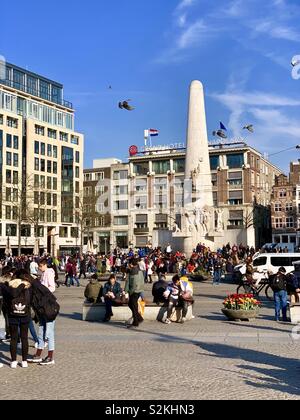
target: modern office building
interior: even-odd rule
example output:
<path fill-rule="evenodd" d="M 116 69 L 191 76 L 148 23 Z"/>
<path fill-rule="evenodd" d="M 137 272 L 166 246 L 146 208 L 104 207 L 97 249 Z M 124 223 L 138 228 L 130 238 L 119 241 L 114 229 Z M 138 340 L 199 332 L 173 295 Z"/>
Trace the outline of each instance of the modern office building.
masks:
<path fill-rule="evenodd" d="M 185 149 L 175 145 L 149 148 L 145 151 L 134 153 L 126 163 L 111 164 L 109 186 L 107 190 L 111 225 L 99 226 L 93 230 L 103 235 L 109 231 L 110 248 L 132 246 L 136 247 L 157 246 L 165 246 L 170 243 L 177 247 L 175 231 L 180 230 L 187 186 L 185 182 Z M 270 210 L 272 187 L 281 171 L 257 151 L 245 143 L 231 143 L 227 145 L 221 144 L 211 144 L 209 150 L 215 214 L 215 247 L 220 246 L 228 242 L 237 244 L 241 243 L 258 246 L 271 240 L 271 215 Z M 87 173 L 98 170 L 94 169 L 84 171 Z M 94 237 L 94 243 L 98 244 L 98 239 Z"/>
<path fill-rule="evenodd" d="M 80 193 L 82 195 L 84 136 L 74 131 L 74 122 L 75 114 L 72 104 L 64 99 L 63 88 L 61 84 L 11 64 L 6 64 L 5 72 L 0 80 L 0 164 L 1 202 L 0 249 L 2 254 L 9 244 L 15 255 L 19 246 L 23 253 L 39 249 L 40 252 L 47 251 L 52 253 L 69 252 L 80 245 L 79 231 Z"/>

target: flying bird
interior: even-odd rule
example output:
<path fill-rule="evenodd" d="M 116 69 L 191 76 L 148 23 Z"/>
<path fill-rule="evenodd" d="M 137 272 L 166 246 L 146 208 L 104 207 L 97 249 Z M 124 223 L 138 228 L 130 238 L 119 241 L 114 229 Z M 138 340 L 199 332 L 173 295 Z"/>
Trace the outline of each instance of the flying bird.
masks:
<path fill-rule="evenodd" d="M 220 129 L 221 130 L 213 131 L 212 135 L 213 133 L 213 136 L 217 136 L 221 138 L 226 139 L 227 137 L 227 136 L 224 132 L 224 131 Z"/>
<path fill-rule="evenodd" d="M 248 125 L 247 125 L 243 127 L 243 131 L 245 129 L 252 133 L 254 132 L 254 128 L 252 124 Z"/>
<path fill-rule="evenodd" d="M 131 111 L 135 109 L 134 107 L 130 106 L 128 102 L 132 100 L 129 99 L 128 100 L 121 102 L 120 101 L 118 105 L 120 109 L 125 109 L 129 111 Z"/>
<path fill-rule="evenodd" d="M 300 60 L 295 61 L 297 60 L 293 60 L 291 63 L 292 67 L 294 67 L 299 64 L 300 64 Z"/>

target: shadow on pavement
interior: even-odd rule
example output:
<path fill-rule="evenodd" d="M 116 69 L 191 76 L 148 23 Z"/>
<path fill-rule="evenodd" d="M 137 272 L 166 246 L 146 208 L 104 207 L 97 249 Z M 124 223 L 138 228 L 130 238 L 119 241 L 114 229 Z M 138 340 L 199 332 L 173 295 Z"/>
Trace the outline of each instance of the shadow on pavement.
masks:
<path fill-rule="evenodd" d="M 256 372 L 259 377 L 247 373 L 243 374 L 243 378 L 246 384 L 256 388 L 267 389 L 271 389 L 293 395 L 300 396 L 300 383 L 299 379 L 300 369 L 300 363 L 298 359 L 283 357 L 256 350 L 219 343 L 207 343 L 187 338 L 155 332 L 145 330 L 141 328 L 130 330 L 130 332 L 153 335 L 157 337 L 157 341 L 167 341 L 180 344 L 189 344 L 197 346 L 201 351 L 201 349 L 207 353 L 199 353 L 200 357 L 202 355 L 208 356 L 207 351 L 210 357 L 215 357 L 227 359 L 233 359 L 242 360 L 244 364 L 237 364 L 236 367 L 244 371 Z M 124 329 L 124 323 L 123 326 L 112 323 L 109 325 L 113 328 Z M 258 379 L 261 383 L 257 383 Z"/>

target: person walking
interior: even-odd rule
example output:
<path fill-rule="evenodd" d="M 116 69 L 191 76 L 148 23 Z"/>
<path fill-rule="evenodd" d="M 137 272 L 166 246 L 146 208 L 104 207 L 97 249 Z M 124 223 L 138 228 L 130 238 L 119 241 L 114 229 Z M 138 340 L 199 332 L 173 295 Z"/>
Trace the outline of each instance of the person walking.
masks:
<path fill-rule="evenodd" d="M 284 267 L 280 267 L 277 274 L 270 276 L 270 284 L 272 289 L 274 293 L 275 313 L 275 321 L 279 322 L 280 318 L 280 311 L 282 311 L 282 318 L 283 322 L 287 322 L 287 281 L 286 270 Z"/>
<path fill-rule="evenodd" d="M 223 273 L 224 264 L 222 259 L 221 256 L 218 255 L 213 261 L 213 269 L 214 267 L 213 273 L 214 271 L 213 280 L 213 285 L 220 285 L 220 283 Z"/>
<path fill-rule="evenodd" d="M 132 312 L 133 322 L 132 324 L 127 326 L 127 328 L 138 327 L 141 322 L 143 322 L 143 319 L 141 315 L 138 310 L 138 300 L 144 291 L 144 278 L 142 272 L 140 271 L 137 259 L 133 258 L 130 263 L 129 266 L 128 278 L 125 287 L 125 292 L 129 294 L 129 303 L 128 305 Z"/>

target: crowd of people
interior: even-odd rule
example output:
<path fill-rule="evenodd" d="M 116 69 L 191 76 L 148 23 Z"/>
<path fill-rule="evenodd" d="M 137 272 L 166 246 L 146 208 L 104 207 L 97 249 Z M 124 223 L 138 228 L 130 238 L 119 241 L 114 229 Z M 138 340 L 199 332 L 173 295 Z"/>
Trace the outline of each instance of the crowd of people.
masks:
<path fill-rule="evenodd" d="M 175 306 L 183 308 L 180 322 L 185 322 L 189 306 L 194 304 L 192 278 L 199 276 L 212 278 L 213 285 L 219 285 L 225 275 L 233 275 L 235 266 L 241 262 L 246 262 L 245 278 L 253 282 L 253 272 L 252 259 L 257 250 L 250 246 L 226 244 L 215 252 L 203 244 L 199 243 L 190 257 L 178 251 L 173 251 L 169 244 L 164 250 L 160 247 L 135 250 L 131 249 L 126 253 L 116 248 L 110 255 L 76 254 L 71 256 L 65 255 L 57 258 L 46 255 L 42 257 L 24 255 L 17 257 L 7 256 L 0 261 L 2 272 L 0 282 L 0 310 L 4 314 L 6 335 L 2 342 L 10 342 L 11 368 L 17 368 L 17 347 L 19 342 L 22 348 L 22 356 L 21 367 L 26 368 L 29 362 L 44 365 L 54 364 L 55 337 L 55 320 L 59 310 L 59 306 L 54 295 L 55 289 L 62 285 L 79 287 L 81 277 L 90 278 L 84 293 L 87 302 L 92 303 L 101 302 L 105 303 L 105 313 L 104 322 L 109 322 L 113 314 L 113 307 L 127 304 L 132 311 L 132 322 L 127 324 L 127 328 L 136 328 L 142 322 L 145 303 L 145 283 L 152 284 L 153 303 L 167 306 L 167 313 L 164 323 L 170 325 Z M 282 267 L 270 277 L 270 284 L 274 292 L 275 310 L 275 319 L 279 320 L 281 310 L 283 320 L 286 321 L 287 293 L 293 292 L 296 296 L 300 291 L 300 276 L 287 275 Z M 35 343 L 36 352 L 32 357 L 28 357 L 28 330 Z M 100 280 L 104 274 L 109 274 L 109 278 L 102 287 Z M 64 282 L 59 281 L 59 273 L 64 273 Z M 48 354 L 43 358 L 42 353 L 48 346 Z M 121 287 L 120 279 L 125 280 L 125 287 Z M 172 281 L 167 281 L 167 274 L 171 277 Z M 34 320 L 38 326 L 36 331 Z"/>

